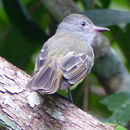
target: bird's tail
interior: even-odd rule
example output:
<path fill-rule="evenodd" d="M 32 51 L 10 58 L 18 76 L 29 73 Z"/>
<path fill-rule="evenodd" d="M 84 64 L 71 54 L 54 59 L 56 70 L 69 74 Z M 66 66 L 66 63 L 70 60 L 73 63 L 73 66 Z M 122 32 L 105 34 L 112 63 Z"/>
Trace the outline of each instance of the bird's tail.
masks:
<path fill-rule="evenodd" d="M 60 82 L 62 75 L 60 67 L 56 62 L 48 61 L 47 61 L 34 76 L 30 82 L 29 81 L 28 86 L 31 90 L 38 91 L 39 91 L 46 94 L 52 94 L 56 92 L 58 90 Z"/>

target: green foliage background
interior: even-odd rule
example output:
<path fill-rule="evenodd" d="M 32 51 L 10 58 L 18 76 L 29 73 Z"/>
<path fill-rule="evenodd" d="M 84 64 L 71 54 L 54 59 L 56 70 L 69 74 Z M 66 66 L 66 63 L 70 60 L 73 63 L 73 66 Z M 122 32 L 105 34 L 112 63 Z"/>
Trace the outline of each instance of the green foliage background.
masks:
<path fill-rule="evenodd" d="M 34 68 L 35 59 L 39 52 L 42 47 L 43 43 L 50 37 L 54 34 L 58 23 L 54 17 L 53 18 L 46 8 L 44 8 L 39 0 L 1 0 L 0 3 L 0 55 L 6 59 L 13 64 L 31 74 Z M 104 26 L 108 26 L 112 31 L 105 33 L 111 43 L 111 45 L 116 51 L 122 61 L 126 66 L 129 71 L 130 67 L 130 23 L 130 1 L 128 0 L 75 0 L 76 5 L 81 9 L 84 14 L 91 18 L 94 23 L 98 25 Z M 90 88 L 86 90 L 82 87 L 83 83 L 76 89 L 72 92 L 75 104 L 84 110 L 88 111 L 99 119 L 106 122 L 117 123 L 125 126 L 129 125 L 130 117 L 130 93 L 124 93 L 114 94 L 110 96 L 106 96 L 101 86 L 93 74 L 90 74 L 89 79 L 89 87 L 96 88 L 96 92 L 92 92 Z M 87 97 L 86 95 L 82 92 L 86 92 Z M 100 93 L 97 91 L 100 90 Z"/>

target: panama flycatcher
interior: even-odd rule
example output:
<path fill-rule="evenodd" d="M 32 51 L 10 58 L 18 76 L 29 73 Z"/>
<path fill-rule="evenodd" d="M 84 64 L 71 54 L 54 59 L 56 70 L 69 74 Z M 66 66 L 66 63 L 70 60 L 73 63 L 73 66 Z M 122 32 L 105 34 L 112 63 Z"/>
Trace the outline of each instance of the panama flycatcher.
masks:
<path fill-rule="evenodd" d="M 108 28 L 95 26 L 90 19 L 89 20 L 86 16 L 79 14 L 70 14 L 62 20 L 57 29 L 55 34 L 46 42 L 45 43 L 37 59 L 35 69 L 35 73 L 33 77 L 29 83 L 28 86 L 31 90 L 34 90 L 39 91 L 45 94 L 51 94 L 55 93 L 58 89 L 64 90 L 68 88 L 75 88 L 86 76 L 90 71 L 94 63 L 94 53 L 92 47 L 91 48 L 92 41 L 97 31 L 98 32 L 102 32 L 110 30 Z"/>

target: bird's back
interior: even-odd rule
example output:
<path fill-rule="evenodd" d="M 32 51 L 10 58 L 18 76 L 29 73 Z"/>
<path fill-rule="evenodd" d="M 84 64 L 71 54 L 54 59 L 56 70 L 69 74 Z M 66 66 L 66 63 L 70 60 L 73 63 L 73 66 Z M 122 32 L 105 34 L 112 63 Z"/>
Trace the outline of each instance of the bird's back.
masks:
<path fill-rule="evenodd" d="M 47 45 L 49 50 L 48 55 L 51 56 L 51 55 L 54 56 L 54 55 L 57 56 L 63 56 L 67 54 L 68 52 L 73 51 L 77 53 L 85 53 L 90 56 L 93 57 L 93 52 L 92 48 L 88 43 L 87 45 L 87 41 L 83 38 L 78 35 L 75 34 L 70 32 L 64 32 L 56 34 L 48 40 L 45 44 L 45 46 Z M 44 49 L 44 46 L 43 47 Z"/>

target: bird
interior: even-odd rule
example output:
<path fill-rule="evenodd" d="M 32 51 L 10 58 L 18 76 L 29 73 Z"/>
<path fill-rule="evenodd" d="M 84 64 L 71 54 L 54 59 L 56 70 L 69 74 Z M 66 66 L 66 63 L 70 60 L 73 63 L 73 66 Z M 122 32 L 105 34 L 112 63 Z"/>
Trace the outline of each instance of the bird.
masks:
<path fill-rule="evenodd" d="M 100 32 L 109 31 L 109 29 L 105 27 L 99 27 L 94 25 L 94 24 L 89 18 L 82 14 L 70 14 L 64 18 L 58 26 L 56 31 L 54 35 L 45 42 L 38 57 L 37 57 L 34 74 L 31 80 L 29 81 L 28 86 L 31 90 L 40 92 L 44 94 L 52 94 L 56 93 L 59 89 L 61 90 L 72 89 L 76 88 L 77 85 L 82 82 L 85 77 L 89 74 L 94 63 L 94 54 L 93 49 L 91 45 L 94 38 L 96 34 L 96 32 Z"/>

